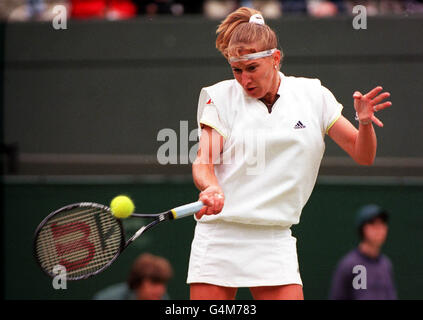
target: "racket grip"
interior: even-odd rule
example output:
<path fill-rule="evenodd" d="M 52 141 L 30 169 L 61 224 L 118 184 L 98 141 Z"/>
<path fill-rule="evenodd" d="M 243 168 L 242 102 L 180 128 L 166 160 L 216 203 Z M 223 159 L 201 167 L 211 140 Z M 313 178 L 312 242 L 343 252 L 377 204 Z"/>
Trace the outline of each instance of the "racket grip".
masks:
<path fill-rule="evenodd" d="M 196 202 L 180 206 L 175 208 L 171 210 L 174 219 L 177 219 L 192 215 L 197 212 L 204 206 L 203 202 L 199 201 Z"/>

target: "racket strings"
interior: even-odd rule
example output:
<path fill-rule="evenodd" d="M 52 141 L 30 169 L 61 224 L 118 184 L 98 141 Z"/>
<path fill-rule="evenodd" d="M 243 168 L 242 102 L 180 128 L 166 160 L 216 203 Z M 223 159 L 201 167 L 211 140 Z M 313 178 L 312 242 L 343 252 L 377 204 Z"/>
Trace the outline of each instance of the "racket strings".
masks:
<path fill-rule="evenodd" d="M 71 262 L 66 263 L 70 270 L 77 265 L 78 260 L 82 263 L 90 259 L 89 250 L 85 249 L 81 249 L 79 243 L 75 243 L 69 247 L 67 251 L 66 260 Z M 38 256 L 41 261 L 52 260 L 49 250 L 52 248 L 48 245 L 44 245 L 40 244 L 37 249 Z M 104 258 L 96 258 L 97 261 L 107 260 L 114 256 L 115 252 L 110 250 L 103 253 Z M 120 241 L 120 236 L 115 236 L 116 239 L 110 239 L 113 241 Z M 53 259 L 54 263 L 57 264 L 55 259 Z M 83 259 L 85 256 L 87 259 Z"/>
<path fill-rule="evenodd" d="M 112 216 L 110 212 L 96 207 L 94 208 L 78 207 L 60 212 L 49 219 L 40 230 L 36 242 L 36 255 L 40 263 L 41 267 L 51 274 L 55 266 L 62 265 L 66 268 L 66 275 L 68 279 L 77 279 L 97 272 L 107 265 L 119 252 L 123 241 L 121 227 L 117 220 Z"/>
<path fill-rule="evenodd" d="M 105 258 L 102 259 L 98 257 L 94 260 L 101 263 L 90 263 L 88 268 L 81 268 L 86 265 L 92 260 L 95 253 L 95 247 L 90 238 L 86 239 L 82 238 L 72 241 L 74 240 L 72 236 L 67 236 L 60 239 L 59 247 L 56 243 L 56 250 L 60 256 L 65 255 L 66 259 L 60 261 L 66 261 L 65 266 L 70 272 L 69 276 L 73 276 L 75 272 L 72 272 L 72 270 L 78 269 L 78 272 L 90 272 L 93 268 L 94 270 L 103 264 L 103 260 L 107 262 L 107 259 L 110 259 L 106 252 Z M 74 236 L 75 228 L 69 228 L 67 231 Z M 82 232 L 87 232 L 87 229 L 82 229 Z M 67 244 L 63 248 L 63 243 Z"/>

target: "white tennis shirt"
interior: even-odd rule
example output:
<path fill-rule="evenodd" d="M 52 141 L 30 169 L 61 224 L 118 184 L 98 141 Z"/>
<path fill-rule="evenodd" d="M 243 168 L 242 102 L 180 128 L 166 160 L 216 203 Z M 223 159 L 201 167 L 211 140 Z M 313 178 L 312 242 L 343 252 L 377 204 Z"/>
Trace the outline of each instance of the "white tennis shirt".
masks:
<path fill-rule="evenodd" d="M 290 226 L 299 222 L 301 211 L 309 198 L 314 187 L 325 148 L 324 138 L 325 134 L 341 115 L 342 106 L 328 89 L 321 85 L 320 80 L 288 76 L 280 73 L 281 81 L 278 91 L 280 96 L 273 106 L 270 114 L 264 103 L 257 99 L 248 96 L 242 87 L 235 79 L 222 81 L 212 86 L 203 88 L 200 93 L 197 117 L 199 128 L 199 135 L 201 135 L 201 124 L 207 125 L 213 128 L 225 138 L 220 162 L 214 166 L 217 179 L 225 194 L 225 203 L 222 211 L 217 215 L 202 216 L 201 221 L 205 222 L 218 219 L 249 224 Z"/>

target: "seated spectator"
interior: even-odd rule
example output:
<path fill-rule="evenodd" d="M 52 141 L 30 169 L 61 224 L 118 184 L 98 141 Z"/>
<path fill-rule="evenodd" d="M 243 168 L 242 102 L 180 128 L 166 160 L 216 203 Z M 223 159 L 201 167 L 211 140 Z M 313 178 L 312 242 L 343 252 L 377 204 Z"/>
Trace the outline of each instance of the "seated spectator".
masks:
<path fill-rule="evenodd" d="M 309 0 L 307 6 L 308 12 L 310 16 L 320 18 L 324 17 L 328 17 L 337 15 L 338 11 L 336 5 L 330 1 L 322 0 Z"/>
<path fill-rule="evenodd" d="M 0 0 L 0 20 L 9 21 L 51 21 L 54 17 L 53 8 L 57 5 L 61 5 L 69 8 L 69 0 L 14 0 L 2 1 Z"/>
<path fill-rule="evenodd" d="M 94 297 L 95 300 L 163 300 L 170 299 L 166 292 L 167 288 L 167 282 L 173 277 L 173 271 L 171 265 L 165 258 L 153 255 L 145 252 L 136 259 L 132 266 L 126 283 L 119 283 L 106 288 L 97 293 Z"/>
<path fill-rule="evenodd" d="M 404 8 L 406 13 L 409 14 L 418 13 L 422 14 L 423 12 L 423 0 L 405 0 L 404 3 Z"/>
<path fill-rule="evenodd" d="M 237 1 L 233 0 L 223 1 L 225 0 L 206 0 L 204 3 L 204 14 L 207 18 L 219 20 L 224 18 L 238 7 L 238 5 Z"/>
<path fill-rule="evenodd" d="M 281 1 L 275 0 L 241 0 L 240 2 L 240 6 L 243 7 L 243 6 L 253 8 L 261 12 L 264 17 L 265 18 L 270 19 L 274 19 L 279 18 L 282 14 L 282 8 Z"/>
<path fill-rule="evenodd" d="M 174 15 L 176 16 L 184 14 L 184 5 L 180 1 L 168 0 L 133 0 L 136 4 L 138 10 L 138 14 L 151 16 L 167 14 L 168 15 Z"/>
<path fill-rule="evenodd" d="M 116 20 L 127 19 L 135 17 L 137 13 L 137 9 L 135 5 L 132 1 L 133 0 L 109 0 L 108 5 L 109 3 L 107 10 L 106 17 L 111 20 Z"/>
<path fill-rule="evenodd" d="M 308 0 L 307 2 L 307 6 L 308 14 L 313 17 L 320 18 L 336 16 L 338 14 L 344 11 L 344 4 L 343 0 Z"/>
<path fill-rule="evenodd" d="M 381 15 L 388 14 L 401 14 L 405 12 L 406 8 L 406 3 L 411 1 L 389 0 L 345 0 L 346 9 L 349 14 L 352 14 L 352 10 L 354 6 L 358 5 L 362 5 L 366 7 L 368 17 L 369 16 Z M 416 3 L 416 0 L 411 2 Z"/>
<path fill-rule="evenodd" d="M 284 15 L 289 14 L 307 14 L 307 1 L 305 0 L 280 0 L 280 1 L 282 5 L 282 11 Z"/>

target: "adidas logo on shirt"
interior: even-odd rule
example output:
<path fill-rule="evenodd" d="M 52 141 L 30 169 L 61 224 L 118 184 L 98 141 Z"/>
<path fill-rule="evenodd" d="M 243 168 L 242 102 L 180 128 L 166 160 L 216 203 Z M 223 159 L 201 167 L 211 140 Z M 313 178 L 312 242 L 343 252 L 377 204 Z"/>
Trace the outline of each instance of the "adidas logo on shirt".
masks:
<path fill-rule="evenodd" d="M 307 127 L 300 121 L 298 121 L 296 125 L 295 124 L 294 129 L 302 129 Z"/>

